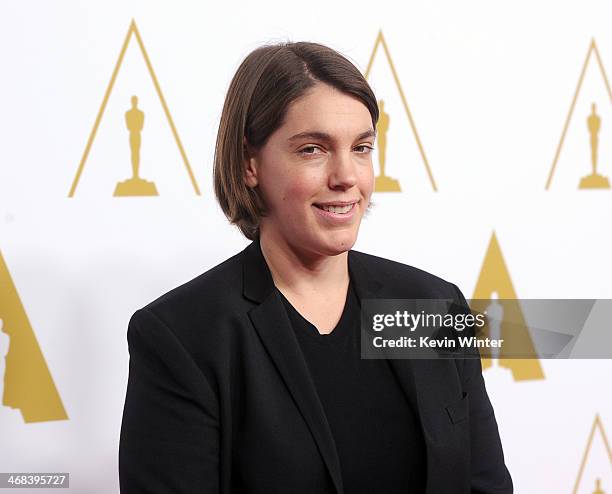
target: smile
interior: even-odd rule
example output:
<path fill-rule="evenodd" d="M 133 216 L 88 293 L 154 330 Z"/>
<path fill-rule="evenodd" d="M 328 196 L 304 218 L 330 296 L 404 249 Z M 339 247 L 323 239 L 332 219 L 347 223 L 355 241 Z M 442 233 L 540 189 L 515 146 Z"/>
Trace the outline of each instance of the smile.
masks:
<path fill-rule="evenodd" d="M 315 204 L 316 207 L 325 211 L 337 214 L 346 214 L 351 211 L 355 207 L 355 203 L 344 205 L 319 205 Z"/>
<path fill-rule="evenodd" d="M 349 202 L 318 204 L 313 204 L 316 215 L 318 217 L 327 224 L 339 226 L 352 224 L 356 217 L 356 213 L 358 210 L 357 205 L 359 201 Z"/>

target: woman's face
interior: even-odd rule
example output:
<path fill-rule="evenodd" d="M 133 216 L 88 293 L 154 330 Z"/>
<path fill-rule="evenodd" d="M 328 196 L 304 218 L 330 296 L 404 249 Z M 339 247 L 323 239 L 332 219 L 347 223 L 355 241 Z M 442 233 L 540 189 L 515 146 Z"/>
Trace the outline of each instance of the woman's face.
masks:
<path fill-rule="evenodd" d="M 375 135 L 370 112 L 361 101 L 326 84 L 319 83 L 288 107 L 284 123 L 248 161 L 246 176 L 249 187 L 257 185 L 269 214 L 262 218 L 260 228 L 261 236 L 267 236 L 307 255 L 336 255 L 352 248 L 355 242 L 362 217 L 369 203 L 374 181 L 372 161 L 372 152 Z"/>

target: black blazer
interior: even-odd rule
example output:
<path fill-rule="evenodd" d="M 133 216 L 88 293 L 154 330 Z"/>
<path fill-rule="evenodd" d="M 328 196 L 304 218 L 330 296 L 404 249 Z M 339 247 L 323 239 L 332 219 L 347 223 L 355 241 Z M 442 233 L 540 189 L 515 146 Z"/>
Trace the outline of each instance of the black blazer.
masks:
<path fill-rule="evenodd" d="M 341 471 L 331 431 L 303 356 L 257 239 L 236 255 L 137 311 L 131 318 L 127 336 L 130 354 L 129 375 L 119 446 L 119 479 L 123 494 L 139 493 L 260 494 L 343 494 Z M 427 494 L 476 493 L 513 493 L 512 479 L 506 467 L 495 416 L 485 388 L 479 359 L 389 360 L 401 386 L 419 416 L 426 444 Z M 456 286 L 430 274 L 403 264 L 352 250 L 348 254 L 349 273 L 359 298 L 451 298 L 465 305 L 465 299 Z"/>

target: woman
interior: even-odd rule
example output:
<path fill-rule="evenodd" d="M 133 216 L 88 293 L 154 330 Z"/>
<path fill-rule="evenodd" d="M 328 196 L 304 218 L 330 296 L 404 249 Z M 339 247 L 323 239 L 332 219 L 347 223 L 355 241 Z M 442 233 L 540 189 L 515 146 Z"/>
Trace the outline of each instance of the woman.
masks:
<path fill-rule="evenodd" d="M 320 44 L 285 43 L 256 49 L 242 62 L 229 87 L 220 123 L 214 165 L 215 193 L 225 214 L 252 243 L 241 252 L 134 313 L 129 325 L 130 371 L 122 425 L 119 458 L 120 485 L 123 493 L 422 493 L 511 493 L 513 484 L 505 465 L 496 422 L 484 385 L 479 359 L 433 360 L 360 359 L 358 339 L 360 300 L 376 298 L 451 298 L 466 306 L 464 297 L 455 285 L 409 266 L 352 250 L 362 218 L 369 206 L 374 182 L 372 156 L 378 112 L 375 96 L 357 68 L 340 54 Z"/>

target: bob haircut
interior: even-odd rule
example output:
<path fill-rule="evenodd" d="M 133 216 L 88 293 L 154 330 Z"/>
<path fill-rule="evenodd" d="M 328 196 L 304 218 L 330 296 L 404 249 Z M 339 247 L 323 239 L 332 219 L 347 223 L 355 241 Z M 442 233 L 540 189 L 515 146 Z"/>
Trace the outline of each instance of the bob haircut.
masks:
<path fill-rule="evenodd" d="M 245 183 L 245 137 L 250 148 L 256 150 L 262 147 L 271 135 L 282 125 L 289 105 L 320 81 L 361 100 L 368 110 L 375 130 L 379 115 L 378 105 L 373 91 L 359 70 L 346 58 L 335 50 L 320 44 L 307 42 L 286 42 L 260 47 L 251 52 L 240 65 L 230 84 L 223 107 L 215 148 L 213 175 L 215 195 L 226 217 L 251 241 L 258 237 L 260 218 L 266 214 L 265 206 L 256 186 L 252 188 Z"/>

